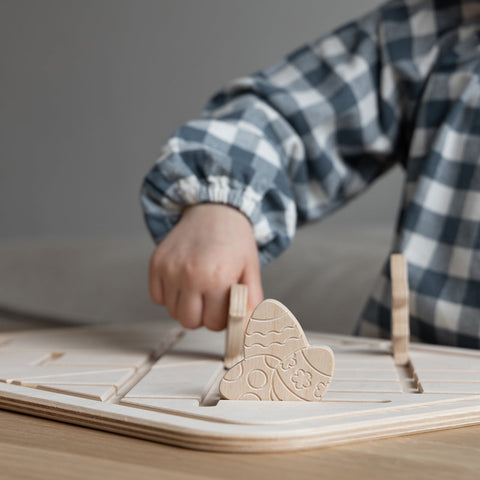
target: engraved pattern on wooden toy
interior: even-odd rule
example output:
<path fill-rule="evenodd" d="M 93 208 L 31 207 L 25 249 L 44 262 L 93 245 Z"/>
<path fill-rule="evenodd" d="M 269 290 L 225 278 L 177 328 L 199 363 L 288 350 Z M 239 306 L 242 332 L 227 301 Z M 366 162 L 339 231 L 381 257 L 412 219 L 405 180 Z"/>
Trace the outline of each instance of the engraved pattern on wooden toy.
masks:
<path fill-rule="evenodd" d="M 271 400 L 271 388 L 273 375 L 276 367 L 281 361 L 275 357 L 268 355 L 260 355 L 251 357 L 239 362 L 226 372 L 220 384 L 220 392 L 226 398 L 231 398 L 227 395 L 232 389 L 240 393 L 233 399 L 244 400 Z"/>
<path fill-rule="evenodd" d="M 257 307 L 249 321 L 245 334 L 244 359 L 227 371 L 219 385 L 220 392 L 223 398 L 235 400 L 298 401 L 319 401 L 331 382 L 334 368 L 334 356 L 332 350 L 326 346 L 310 347 L 303 331 L 293 314 L 280 302 L 269 299 L 264 301 Z"/>
<path fill-rule="evenodd" d="M 307 347 L 308 343 L 303 331 L 292 313 L 283 305 L 279 301 L 269 299 L 260 303 L 253 313 L 248 323 L 245 335 L 244 346 L 244 358 L 267 354 L 275 357 L 281 360 L 297 350 Z"/>
<path fill-rule="evenodd" d="M 332 350 L 328 347 L 322 346 L 320 347 L 308 347 L 293 353 L 279 364 L 275 370 L 273 377 L 272 392 L 271 394 L 272 400 L 302 400 L 309 401 L 321 399 L 331 381 L 334 367 L 334 358 Z"/>

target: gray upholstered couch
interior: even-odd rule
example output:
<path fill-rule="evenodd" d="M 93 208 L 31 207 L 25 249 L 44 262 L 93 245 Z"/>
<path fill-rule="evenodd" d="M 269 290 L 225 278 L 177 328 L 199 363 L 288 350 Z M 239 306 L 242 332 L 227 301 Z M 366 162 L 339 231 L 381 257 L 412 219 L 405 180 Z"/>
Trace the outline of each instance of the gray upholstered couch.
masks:
<path fill-rule="evenodd" d="M 0 324 L 4 329 L 27 326 L 34 317 L 39 323 L 59 322 L 123 322 L 159 318 L 166 315 L 165 311 L 150 302 L 147 289 L 147 264 L 153 246 L 146 232 L 142 237 L 129 238 L 52 240 L 0 243 Z M 388 252 L 391 234 L 387 229 L 325 227 L 319 223 L 300 229 L 292 246 L 285 254 L 263 270 L 265 294 L 284 302 L 294 313 L 306 329 L 345 333 L 350 333 L 371 287 Z"/>

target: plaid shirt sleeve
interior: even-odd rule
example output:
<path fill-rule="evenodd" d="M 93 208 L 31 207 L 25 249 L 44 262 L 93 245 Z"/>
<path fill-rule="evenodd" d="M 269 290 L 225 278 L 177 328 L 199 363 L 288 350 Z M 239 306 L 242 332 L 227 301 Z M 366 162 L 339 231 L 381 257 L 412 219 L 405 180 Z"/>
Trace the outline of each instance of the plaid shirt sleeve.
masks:
<path fill-rule="evenodd" d="M 160 241 L 178 220 L 183 208 L 187 205 L 202 202 L 226 203 L 241 210 L 250 220 L 256 237 L 262 262 L 266 263 L 284 250 L 292 240 L 297 223 L 322 217 L 352 198 L 395 162 L 405 143 L 406 132 L 401 121 L 410 115 L 425 79 L 424 69 L 419 69 L 411 57 L 407 66 L 401 67 L 405 56 L 398 47 L 398 39 L 388 39 L 389 22 L 404 24 L 409 21 L 396 12 L 404 4 L 396 2 L 297 50 L 272 67 L 233 82 L 211 100 L 201 119 L 189 122 L 178 130 L 169 141 L 162 155 L 145 179 L 142 198 L 147 224 L 156 241 Z M 432 46 L 422 44 L 416 48 L 418 57 L 425 55 Z"/>
<path fill-rule="evenodd" d="M 422 340 L 468 346 L 479 346 L 480 295 L 474 294 L 480 286 L 480 228 L 480 169 L 478 163 L 480 120 L 478 1 L 394 0 L 367 15 L 293 52 L 276 65 L 231 83 L 211 100 L 202 117 L 181 127 L 168 142 L 162 154 L 143 182 L 142 199 L 146 222 L 156 242 L 161 241 L 179 219 L 185 206 L 203 202 L 225 203 L 241 210 L 252 223 L 262 263 L 266 263 L 287 248 L 299 223 L 323 217 L 356 196 L 397 161 L 405 167 L 407 178 L 394 249 L 405 254 L 409 263 L 412 305 L 412 333 Z M 363 314 L 360 333 L 382 335 L 389 333 L 389 276 L 387 268 Z"/>

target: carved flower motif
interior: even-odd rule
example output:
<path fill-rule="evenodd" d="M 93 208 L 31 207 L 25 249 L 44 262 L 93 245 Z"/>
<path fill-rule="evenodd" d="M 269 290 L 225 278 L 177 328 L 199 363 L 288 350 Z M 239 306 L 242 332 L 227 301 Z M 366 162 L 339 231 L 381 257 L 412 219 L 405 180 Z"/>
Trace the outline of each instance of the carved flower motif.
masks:
<path fill-rule="evenodd" d="M 294 384 L 295 388 L 298 390 L 307 388 L 311 386 L 312 374 L 302 369 L 298 369 L 295 373 L 291 378 L 291 380 Z"/>
<path fill-rule="evenodd" d="M 297 364 L 296 356 L 294 355 L 289 358 L 284 360 L 281 365 L 283 370 L 285 371 L 293 367 Z"/>
<path fill-rule="evenodd" d="M 313 393 L 314 397 L 319 399 L 320 398 L 321 398 L 325 390 L 327 385 L 324 382 L 320 382 L 316 387 L 316 388 Z"/>

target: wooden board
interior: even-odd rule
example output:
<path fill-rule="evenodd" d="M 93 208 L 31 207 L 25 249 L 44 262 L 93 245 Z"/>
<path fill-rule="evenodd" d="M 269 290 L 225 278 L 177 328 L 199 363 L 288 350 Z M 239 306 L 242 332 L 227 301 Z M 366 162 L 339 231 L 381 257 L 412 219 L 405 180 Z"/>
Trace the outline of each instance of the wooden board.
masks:
<path fill-rule="evenodd" d="M 410 344 L 410 364 L 403 366 L 394 365 L 389 341 L 307 333 L 310 345 L 330 345 L 335 355 L 336 365 L 332 383 L 320 402 L 256 402 L 220 399 L 218 385 L 224 374 L 223 358 L 225 335 L 205 330 L 183 331 L 173 322 L 137 323 L 130 325 L 81 327 L 3 334 L 0 349 L 0 407 L 6 409 L 165 443 L 202 450 L 240 452 L 288 451 L 476 424 L 480 423 L 480 351 Z"/>

